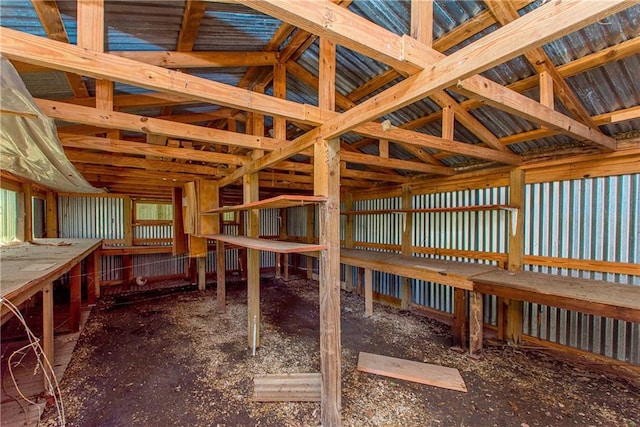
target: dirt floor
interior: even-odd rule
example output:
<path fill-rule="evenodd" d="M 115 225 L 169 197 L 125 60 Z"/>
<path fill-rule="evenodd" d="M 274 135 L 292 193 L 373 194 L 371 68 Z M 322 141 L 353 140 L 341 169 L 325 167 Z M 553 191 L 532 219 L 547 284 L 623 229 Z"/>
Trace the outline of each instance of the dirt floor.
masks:
<path fill-rule="evenodd" d="M 216 313 L 214 288 L 199 292 L 183 288 L 103 298 L 94 309 L 81 337 L 61 387 L 69 426 L 125 426 L 134 425 L 173 426 L 317 426 L 320 419 L 320 403 L 260 403 L 251 401 L 254 374 L 319 372 L 318 286 L 316 282 L 305 280 L 281 281 L 267 278 L 262 284 L 262 345 L 254 358 L 247 346 L 246 289 L 242 283 L 228 285 L 226 314 Z M 640 389 L 619 379 L 613 379 L 555 359 L 539 351 L 494 347 L 486 349 L 479 360 L 451 351 L 450 328 L 433 320 L 375 304 L 373 318 L 364 318 L 364 302 L 361 296 L 342 292 L 342 419 L 345 426 L 556 426 L 575 425 L 640 426 Z M 359 351 L 374 353 L 457 368 L 465 381 L 469 392 L 465 393 L 363 373 L 356 370 Z M 43 424 L 55 425 L 53 413 Z"/>

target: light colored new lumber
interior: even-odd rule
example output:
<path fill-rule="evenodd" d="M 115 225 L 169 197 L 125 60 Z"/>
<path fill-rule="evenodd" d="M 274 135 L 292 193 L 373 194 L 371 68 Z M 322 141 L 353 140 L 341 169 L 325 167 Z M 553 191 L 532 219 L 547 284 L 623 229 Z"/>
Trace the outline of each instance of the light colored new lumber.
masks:
<path fill-rule="evenodd" d="M 171 68 L 203 68 L 226 67 L 269 66 L 274 65 L 277 61 L 277 54 L 274 52 L 202 52 L 154 51 L 111 51 L 110 54 L 129 59 L 157 66 Z"/>
<path fill-rule="evenodd" d="M 360 352 L 358 363 L 358 370 L 364 372 L 425 384 L 457 391 L 468 392 L 465 383 L 457 369 L 419 362 L 412 361 L 368 353 Z"/>
<path fill-rule="evenodd" d="M 254 238 L 242 236 L 237 236 L 217 234 L 213 235 L 204 235 L 207 239 L 223 241 L 243 247 L 272 252 L 283 253 L 291 253 L 314 252 L 326 249 L 326 245 L 315 245 L 273 240 Z"/>
<path fill-rule="evenodd" d="M 0 37 L 3 42 L 0 46 L 0 52 L 8 58 L 65 71 L 73 72 L 99 79 L 107 79 L 176 95 L 185 95 L 195 100 L 283 117 L 297 122 L 316 125 L 321 122 L 320 111 L 315 107 L 303 105 L 294 102 L 257 93 L 183 73 L 103 53 L 88 50 L 10 29 L 5 27 L 0 27 Z"/>
<path fill-rule="evenodd" d="M 203 213 L 217 213 L 241 211 L 245 210 L 254 209 L 284 208 L 291 207 L 303 206 L 311 204 L 317 204 L 326 201 L 326 197 L 320 196 L 292 195 L 280 195 L 275 197 L 258 201 L 232 206 L 225 206 L 218 208 L 204 211 Z"/>
<path fill-rule="evenodd" d="M 264 402 L 271 401 L 320 401 L 320 396 L 321 378 L 319 373 L 297 373 L 293 374 L 274 374 L 256 375 L 254 378 L 254 392 L 251 400 Z"/>

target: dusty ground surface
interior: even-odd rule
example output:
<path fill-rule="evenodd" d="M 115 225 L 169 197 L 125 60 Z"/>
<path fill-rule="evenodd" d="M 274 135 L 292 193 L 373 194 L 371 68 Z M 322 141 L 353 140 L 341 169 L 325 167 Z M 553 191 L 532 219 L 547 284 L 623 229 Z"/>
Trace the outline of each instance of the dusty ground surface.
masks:
<path fill-rule="evenodd" d="M 297 279 L 288 283 L 270 279 L 262 282 L 262 345 L 254 358 L 247 346 L 246 291 L 243 284 L 228 284 L 226 314 L 216 313 L 214 288 L 201 293 L 182 289 L 103 298 L 93 310 L 62 384 L 68 426 L 118 426 L 141 425 L 166 426 L 317 426 L 320 419 L 320 403 L 260 403 L 251 401 L 254 374 L 270 373 L 319 372 L 319 362 L 317 282 Z M 345 426 L 556 426 L 575 425 L 640 426 L 640 390 L 630 384 L 559 361 L 543 353 L 498 347 L 487 348 L 479 360 L 451 351 L 450 328 L 433 320 L 377 305 L 371 318 L 364 318 L 364 302 L 361 296 L 342 292 L 342 418 Z M 359 351 L 369 352 L 458 368 L 469 391 L 464 393 L 367 374 L 355 370 Z"/>

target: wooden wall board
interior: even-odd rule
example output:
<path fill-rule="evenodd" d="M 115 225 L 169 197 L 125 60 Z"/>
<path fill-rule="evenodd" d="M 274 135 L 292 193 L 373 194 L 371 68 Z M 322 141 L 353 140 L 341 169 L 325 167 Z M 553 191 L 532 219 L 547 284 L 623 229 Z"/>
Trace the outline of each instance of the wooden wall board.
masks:
<path fill-rule="evenodd" d="M 362 352 L 360 352 L 357 369 L 360 371 L 415 382 L 458 391 L 467 392 L 465 383 L 457 369 L 419 362 Z"/>

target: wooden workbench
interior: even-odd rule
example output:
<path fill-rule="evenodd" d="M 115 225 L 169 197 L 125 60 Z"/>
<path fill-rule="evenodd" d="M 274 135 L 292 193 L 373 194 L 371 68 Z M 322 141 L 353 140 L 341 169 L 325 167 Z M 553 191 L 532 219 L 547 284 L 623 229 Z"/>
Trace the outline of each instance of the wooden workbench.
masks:
<path fill-rule="evenodd" d="M 53 360 L 53 281 L 59 278 L 66 273 L 70 272 L 71 308 L 71 316 L 70 325 L 72 332 L 78 331 L 80 322 L 81 282 L 81 261 L 88 257 L 93 265 L 89 268 L 95 272 L 94 256 L 90 257 L 101 245 L 102 239 L 34 239 L 33 243 L 22 243 L 4 246 L 0 247 L 0 296 L 14 305 L 18 306 L 39 292 L 43 291 L 43 339 L 42 344 L 45 354 L 49 360 Z M 6 305 L 1 304 L 2 324 L 10 317 L 10 312 Z"/>

